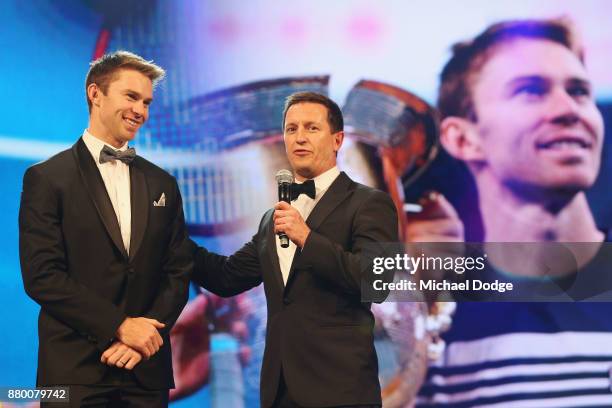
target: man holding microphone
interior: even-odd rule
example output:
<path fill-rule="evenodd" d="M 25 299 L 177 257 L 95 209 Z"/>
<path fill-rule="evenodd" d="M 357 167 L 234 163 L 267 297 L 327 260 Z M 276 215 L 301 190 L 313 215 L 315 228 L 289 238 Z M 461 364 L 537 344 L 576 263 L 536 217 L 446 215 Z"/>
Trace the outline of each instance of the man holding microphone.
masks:
<path fill-rule="evenodd" d="M 234 296 L 263 282 L 267 301 L 268 323 L 261 379 L 261 403 L 263 407 L 332 406 L 381 406 L 377 361 L 373 340 L 374 317 L 370 311 L 370 303 L 361 300 L 361 283 L 366 277 L 361 264 L 362 253 L 369 244 L 397 241 L 397 215 L 393 203 L 387 194 L 354 182 L 336 167 L 336 157 L 344 138 L 342 113 L 337 104 L 325 96 L 310 92 L 300 92 L 287 97 L 283 119 L 283 132 L 287 154 L 297 183 L 292 186 L 291 204 L 281 201 L 263 216 L 257 232 L 250 241 L 234 254 L 228 257 L 213 254 L 200 247 L 196 249 L 194 280 L 203 287 L 221 296 Z M 286 234 L 290 242 L 288 247 L 281 246 L 280 234 Z"/>

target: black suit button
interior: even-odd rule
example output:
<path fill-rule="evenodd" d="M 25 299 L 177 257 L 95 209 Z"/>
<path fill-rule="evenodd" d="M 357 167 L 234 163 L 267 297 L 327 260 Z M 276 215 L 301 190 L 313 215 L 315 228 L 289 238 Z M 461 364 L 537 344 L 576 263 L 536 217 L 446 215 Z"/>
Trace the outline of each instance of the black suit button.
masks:
<path fill-rule="evenodd" d="M 133 267 L 129 267 L 127 270 L 128 275 L 132 275 L 136 272 L 135 271 Z"/>
<path fill-rule="evenodd" d="M 291 299 L 290 299 L 286 297 L 284 297 L 283 300 L 283 304 L 285 305 L 289 305 L 291 303 Z"/>
<path fill-rule="evenodd" d="M 97 341 L 96 337 L 92 336 L 93 335 L 88 335 L 87 338 L 88 341 L 93 343 L 97 342 Z"/>

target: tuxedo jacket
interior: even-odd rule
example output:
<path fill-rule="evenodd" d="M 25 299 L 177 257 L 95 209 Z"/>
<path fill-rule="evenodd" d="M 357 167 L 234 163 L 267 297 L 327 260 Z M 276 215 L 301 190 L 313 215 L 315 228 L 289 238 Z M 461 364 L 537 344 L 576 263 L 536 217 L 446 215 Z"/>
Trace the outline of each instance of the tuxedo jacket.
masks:
<path fill-rule="evenodd" d="M 41 306 L 38 323 L 39 342 L 37 386 L 60 384 L 98 384 L 109 368 L 100 362 L 102 352 L 109 347 L 118 327 L 126 317 L 151 317 L 167 325 L 161 332 L 164 343 L 158 352 L 148 360 L 142 360 L 134 369 L 135 378 L 144 388 L 165 389 L 174 387 L 172 371 L 169 331 L 187 300 L 189 277 L 194 264 L 185 226 L 180 193 L 175 178 L 138 155 L 130 165 L 131 215 L 131 240 L 129 256 L 125 250 L 116 216 L 98 168 L 84 141 L 80 139 L 73 147 L 29 168 L 24 176 L 19 218 L 21 269 L 26 293 Z M 166 206 L 153 206 L 153 201 L 158 200 L 163 192 L 166 197 Z"/>
<path fill-rule="evenodd" d="M 382 192 L 353 182 L 345 173 L 341 173 L 316 205 L 306 221 L 311 231 L 302 250 L 296 250 L 286 285 L 283 284 L 274 234 L 273 210 L 269 210 L 263 217 L 257 231 L 252 240 L 230 257 L 213 254 L 202 248 L 196 248 L 194 280 L 203 287 L 221 296 L 232 296 L 264 282 L 268 316 L 265 347 L 261 377 L 261 407 L 269 407 L 273 404 L 278 388 L 280 376 L 283 375 L 289 394 L 301 406 L 337 406 L 381 403 L 381 393 L 378 378 L 378 366 L 373 337 L 374 320 L 369 303 L 361 301 L 361 283 L 370 279 L 371 269 L 363 268 L 361 255 L 370 245 L 382 242 L 396 242 L 398 227 L 396 210 L 389 196 Z"/>

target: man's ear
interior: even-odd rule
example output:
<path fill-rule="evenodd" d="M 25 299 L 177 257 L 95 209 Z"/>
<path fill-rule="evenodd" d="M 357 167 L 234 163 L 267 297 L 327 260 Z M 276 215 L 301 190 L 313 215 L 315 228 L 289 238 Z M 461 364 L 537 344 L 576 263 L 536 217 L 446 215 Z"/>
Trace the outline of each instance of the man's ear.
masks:
<path fill-rule="evenodd" d="M 481 139 L 476 127 L 475 123 L 464 118 L 451 116 L 444 119 L 441 124 L 440 129 L 440 139 L 441 143 L 447 152 L 452 156 L 458 159 L 466 162 L 483 161 L 484 157 L 482 149 Z"/>
<path fill-rule="evenodd" d="M 102 93 L 101 89 L 99 88 L 97 84 L 93 83 L 91 83 L 87 88 L 87 95 L 92 105 L 97 106 L 99 106 L 100 101 L 100 97 Z"/>
<path fill-rule="evenodd" d="M 332 135 L 334 139 L 334 151 L 337 153 L 341 146 L 343 142 L 344 136 L 344 132 L 342 131 L 338 131 L 340 132 L 337 132 Z"/>

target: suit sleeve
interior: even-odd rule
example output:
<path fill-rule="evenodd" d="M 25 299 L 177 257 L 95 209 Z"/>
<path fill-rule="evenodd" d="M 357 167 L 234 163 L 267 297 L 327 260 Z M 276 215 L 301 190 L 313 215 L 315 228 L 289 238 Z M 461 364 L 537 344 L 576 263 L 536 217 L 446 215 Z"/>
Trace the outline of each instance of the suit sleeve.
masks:
<path fill-rule="evenodd" d="M 261 268 L 259 260 L 258 251 L 259 234 L 256 234 L 251 241 L 247 243 L 230 257 L 220 255 L 210 252 L 192 241 L 195 263 L 194 272 L 192 280 L 199 285 L 213 293 L 223 297 L 228 297 L 236 295 L 259 285 L 262 281 Z"/>
<path fill-rule="evenodd" d="M 55 192 L 44 174 L 35 166 L 25 171 L 19 216 L 19 240 L 21 271 L 26 292 L 46 313 L 68 325 L 81 334 L 95 340 L 101 350 L 105 350 L 115 336 L 116 330 L 126 316 L 116 305 L 74 280 L 68 273 L 62 226 L 60 195 Z"/>
<path fill-rule="evenodd" d="M 311 231 L 302 250 L 300 261 L 301 265 L 310 269 L 312 273 L 334 284 L 341 290 L 356 297 L 361 297 L 363 282 L 370 287 L 375 277 L 371 266 L 374 254 L 383 253 L 385 249 L 380 244 L 398 241 L 398 221 L 396 209 L 391 199 L 387 194 L 373 189 L 369 196 L 365 198 L 356 212 L 352 226 L 352 243 L 350 251 L 345 251 L 343 247 L 316 231 Z M 381 297 L 377 294 L 375 301 L 382 302 L 386 297 L 386 293 Z M 392 281 L 393 275 L 388 273 L 384 277 L 384 281 Z"/>
<path fill-rule="evenodd" d="M 157 295 L 149 312 L 144 315 L 157 320 L 167 325 L 161 333 L 168 333 L 178 318 L 188 299 L 189 281 L 193 268 L 193 259 L 188 235 L 185 222 L 181 195 L 176 181 L 174 181 L 174 201 L 175 205 L 173 221 L 170 225 L 171 233 L 170 240 L 162 265 L 163 278 Z"/>

